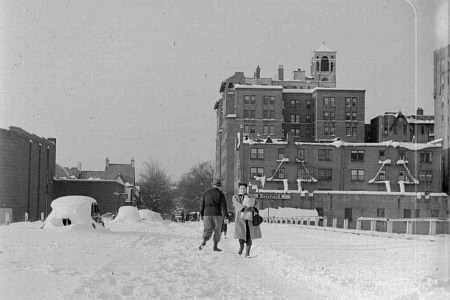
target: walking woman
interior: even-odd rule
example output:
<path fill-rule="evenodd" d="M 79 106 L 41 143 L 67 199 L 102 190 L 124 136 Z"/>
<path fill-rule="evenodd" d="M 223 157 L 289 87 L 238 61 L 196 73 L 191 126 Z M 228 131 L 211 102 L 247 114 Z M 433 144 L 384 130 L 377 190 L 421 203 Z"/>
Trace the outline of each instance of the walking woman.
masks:
<path fill-rule="evenodd" d="M 248 218 L 244 215 L 251 215 L 250 211 L 251 213 L 257 209 L 254 207 L 244 206 L 244 197 L 247 193 L 247 185 L 244 183 L 239 183 L 238 188 L 238 193 L 232 196 L 232 201 L 234 206 L 235 214 L 235 223 L 234 238 L 239 240 L 239 249 L 238 254 L 241 255 L 244 249 L 244 244 L 246 244 L 246 248 L 245 257 L 249 257 L 252 244 L 252 240 L 257 239 L 262 237 L 260 226 L 254 226 L 250 218 Z"/>

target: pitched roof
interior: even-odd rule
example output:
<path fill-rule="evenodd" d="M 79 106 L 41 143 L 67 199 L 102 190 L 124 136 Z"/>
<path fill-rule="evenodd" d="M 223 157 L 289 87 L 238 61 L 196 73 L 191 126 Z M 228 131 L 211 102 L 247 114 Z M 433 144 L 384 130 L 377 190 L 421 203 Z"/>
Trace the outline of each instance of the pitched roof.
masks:
<path fill-rule="evenodd" d="M 105 177 L 104 179 L 114 180 L 119 176 L 121 177 L 124 182 L 129 182 L 130 184 L 134 184 L 135 182 L 135 168 L 133 167 L 129 164 L 108 164 L 110 165 L 105 168 Z"/>

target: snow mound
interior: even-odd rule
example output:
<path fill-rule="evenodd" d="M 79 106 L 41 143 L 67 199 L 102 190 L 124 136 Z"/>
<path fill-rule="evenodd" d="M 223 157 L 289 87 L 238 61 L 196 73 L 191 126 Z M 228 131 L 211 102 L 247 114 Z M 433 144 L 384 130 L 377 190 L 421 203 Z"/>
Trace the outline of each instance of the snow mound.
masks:
<path fill-rule="evenodd" d="M 44 228 L 53 227 L 64 227 L 63 219 L 69 219 L 71 225 L 65 227 L 74 228 L 93 228 L 92 225 L 93 221 L 91 215 L 91 207 L 92 203 L 96 203 L 96 200 L 93 198 L 85 196 L 66 196 L 55 199 L 51 204 L 52 210 L 51 212 L 45 221 Z"/>
<path fill-rule="evenodd" d="M 147 209 L 143 209 L 138 211 L 139 214 L 141 219 L 144 220 L 157 221 L 161 221 L 163 220 L 160 214 L 151 210 Z"/>
<path fill-rule="evenodd" d="M 318 217 L 318 212 L 314 209 L 311 210 L 307 209 L 288 208 L 284 207 L 286 208 L 271 208 L 260 210 L 259 213 L 262 217 L 284 217 L 289 218 L 294 217 Z"/>
<path fill-rule="evenodd" d="M 137 207 L 131 206 L 124 206 L 120 207 L 117 215 L 113 221 L 110 222 L 113 223 L 119 223 L 117 222 L 124 223 L 129 223 L 140 222 L 141 220 Z"/>

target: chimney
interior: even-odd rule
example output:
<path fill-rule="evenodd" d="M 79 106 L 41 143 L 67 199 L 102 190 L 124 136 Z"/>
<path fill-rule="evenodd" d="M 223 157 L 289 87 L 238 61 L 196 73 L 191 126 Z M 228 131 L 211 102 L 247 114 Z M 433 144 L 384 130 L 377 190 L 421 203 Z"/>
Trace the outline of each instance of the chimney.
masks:
<path fill-rule="evenodd" d="M 423 109 L 419 107 L 418 109 L 417 107 L 417 116 L 423 116 Z"/>
<path fill-rule="evenodd" d="M 135 166 L 135 161 L 133 157 L 131 160 L 131 167 L 134 168 Z"/>
<path fill-rule="evenodd" d="M 279 65 L 278 68 L 278 80 L 283 81 L 284 79 L 284 70 L 283 65 Z"/>
<path fill-rule="evenodd" d="M 258 78 L 260 78 L 260 69 L 259 64 L 256 69 L 255 77 Z"/>
<path fill-rule="evenodd" d="M 110 158 L 106 158 L 105 164 L 105 168 L 109 167 L 110 162 L 109 159 Z"/>
<path fill-rule="evenodd" d="M 293 72 L 294 74 L 293 79 L 296 80 L 305 81 L 305 71 L 300 69 L 298 69 Z"/>

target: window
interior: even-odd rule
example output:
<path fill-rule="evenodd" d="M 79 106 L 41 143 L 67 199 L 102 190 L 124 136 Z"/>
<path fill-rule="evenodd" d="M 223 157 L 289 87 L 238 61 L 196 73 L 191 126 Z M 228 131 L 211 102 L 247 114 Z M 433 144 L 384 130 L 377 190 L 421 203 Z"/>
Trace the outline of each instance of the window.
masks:
<path fill-rule="evenodd" d="M 324 97 L 324 106 L 329 106 L 330 104 L 330 98 L 328 97 Z"/>
<path fill-rule="evenodd" d="M 264 159 L 264 149 L 262 148 L 251 148 L 250 151 L 250 158 L 253 159 Z"/>
<path fill-rule="evenodd" d="M 263 103 L 264 105 L 268 105 L 269 103 L 269 96 L 263 96 Z M 292 102 L 291 100 L 291 106 L 292 104 L 293 100 Z"/>
<path fill-rule="evenodd" d="M 384 169 L 380 171 L 379 176 L 379 180 L 381 181 L 385 181 L 386 179 L 386 172 Z"/>
<path fill-rule="evenodd" d="M 274 128 L 273 124 L 272 126 L 271 124 L 269 127 L 269 135 L 275 135 Z"/>
<path fill-rule="evenodd" d="M 421 134 L 424 134 L 425 132 L 425 126 L 423 125 L 421 125 Z"/>
<path fill-rule="evenodd" d="M 344 219 L 349 219 L 347 220 L 352 221 L 352 208 L 345 208 L 344 213 Z"/>
<path fill-rule="evenodd" d="M 324 135 L 334 135 L 335 133 L 335 125 L 332 121 L 331 123 L 329 122 L 325 122 L 324 125 Z"/>
<path fill-rule="evenodd" d="M 318 160 L 323 161 L 330 161 L 332 158 L 331 159 L 332 149 L 319 149 L 318 152 Z"/>
<path fill-rule="evenodd" d="M 437 209 L 432 209 L 430 210 L 431 214 L 432 219 L 433 218 L 437 218 L 439 215 L 439 210 Z"/>
<path fill-rule="evenodd" d="M 249 110 L 244 110 L 244 116 L 242 117 L 247 118 L 251 117 L 250 116 L 250 114 Z"/>
<path fill-rule="evenodd" d="M 274 135 L 274 126 L 272 125 L 264 125 L 263 128 L 263 135 L 265 136 L 270 135 Z"/>
<path fill-rule="evenodd" d="M 379 159 L 380 161 L 384 161 L 385 159 L 385 150 L 379 150 Z"/>
<path fill-rule="evenodd" d="M 260 177 L 264 176 L 264 168 L 260 167 L 253 167 L 251 168 L 250 169 L 250 177 L 253 178 L 257 176 Z"/>
<path fill-rule="evenodd" d="M 324 114 L 324 118 L 325 120 L 329 120 L 330 118 L 330 113 L 327 111 L 325 111 Z"/>
<path fill-rule="evenodd" d="M 363 169 L 355 169 L 351 170 L 351 180 L 354 181 L 362 181 L 364 180 L 365 170 Z"/>
<path fill-rule="evenodd" d="M 247 134 L 251 133 L 255 133 L 255 125 L 244 125 L 244 133 L 248 133 Z"/>
<path fill-rule="evenodd" d="M 352 112 L 352 120 L 357 120 L 357 113 L 356 112 Z"/>
<path fill-rule="evenodd" d="M 285 179 L 285 169 L 283 168 L 279 168 L 277 174 L 277 178 L 280 179 Z"/>
<path fill-rule="evenodd" d="M 421 153 L 420 154 L 420 162 L 423 163 L 431 163 L 432 161 L 432 152 L 423 152 Z"/>
<path fill-rule="evenodd" d="M 256 96 L 255 95 L 251 95 L 250 98 L 250 104 L 256 104 Z"/>
<path fill-rule="evenodd" d="M 274 119 L 275 117 L 275 111 L 273 110 L 269 110 L 269 118 Z"/>
<path fill-rule="evenodd" d="M 267 110 L 263 110 L 263 118 L 265 119 L 269 118 L 269 111 Z"/>
<path fill-rule="evenodd" d="M 411 209 L 404 209 L 404 214 L 403 212 L 404 218 L 411 218 Z"/>
<path fill-rule="evenodd" d="M 294 136 L 300 136 L 300 129 L 292 128 L 290 129 L 290 133 Z"/>
<path fill-rule="evenodd" d="M 255 118 L 256 114 L 256 111 L 254 110 L 250 110 L 250 118 Z"/>
<path fill-rule="evenodd" d="M 328 169 L 320 168 L 318 170 L 318 179 L 322 181 L 328 181 L 332 180 L 332 169 Z"/>
<path fill-rule="evenodd" d="M 245 95 L 244 98 L 244 104 L 249 104 L 250 102 L 250 96 L 249 95 Z"/>
<path fill-rule="evenodd" d="M 408 159 L 406 157 L 406 151 L 404 150 L 400 150 L 399 153 L 399 160 L 404 160 Z"/>
<path fill-rule="evenodd" d="M 285 149 L 283 148 L 278 148 L 278 160 L 280 160 L 284 158 L 285 156 Z"/>
<path fill-rule="evenodd" d="M 419 171 L 419 181 L 422 182 L 432 182 L 433 180 L 433 171 L 431 170 L 423 170 Z"/>
<path fill-rule="evenodd" d="M 420 218 L 420 209 L 415 209 L 415 218 Z"/>
<path fill-rule="evenodd" d="M 335 112 L 330 112 L 330 120 L 335 120 Z"/>
<path fill-rule="evenodd" d="M 335 105 L 335 98 L 334 97 L 330 97 L 330 105 L 334 107 Z"/>
<path fill-rule="evenodd" d="M 377 217 L 379 217 L 384 218 L 385 216 L 385 209 L 383 208 L 377 208 Z"/>
<path fill-rule="evenodd" d="M 357 135 L 357 127 L 356 126 L 352 126 L 352 135 L 355 136 Z"/>
<path fill-rule="evenodd" d="M 270 96 L 270 101 L 269 99 L 270 102 L 269 103 L 270 105 L 274 105 L 275 101 L 275 96 Z"/>
<path fill-rule="evenodd" d="M 405 176 L 404 171 L 399 171 L 399 178 L 398 179 L 402 181 L 406 180 L 405 179 Z"/>
<path fill-rule="evenodd" d="M 352 134 L 351 128 L 352 130 L 351 126 L 346 126 L 346 134 L 347 136 L 351 136 Z"/>
<path fill-rule="evenodd" d="M 309 109 L 311 108 L 311 100 L 306 100 L 306 108 Z"/>
<path fill-rule="evenodd" d="M 297 149 L 297 159 L 300 160 L 305 160 L 305 149 Z"/>
<path fill-rule="evenodd" d="M 350 112 L 346 112 L 346 116 L 345 119 L 346 121 L 350 121 L 351 119 L 351 113 Z"/>
<path fill-rule="evenodd" d="M 296 114 L 292 114 L 294 115 L 291 115 L 291 123 L 299 124 L 300 122 L 300 115 Z"/>
<path fill-rule="evenodd" d="M 403 135 L 406 135 L 407 133 L 407 125 L 403 125 Z"/>
<path fill-rule="evenodd" d="M 354 97 L 352 99 L 352 105 L 353 107 L 356 106 L 357 99 L 358 98 Z"/>
<path fill-rule="evenodd" d="M 311 123 L 311 114 L 306 114 L 306 121 L 307 123 Z"/>
<path fill-rule="evenodd" d="M 354 162 L 362 162 L 364 161 L 364 157 L 365 151 L 363 150 L 351 150 L 351 161 Z"/>
<path fill-rule="evenodd" d="M 346 99 L 346 107 L 351 107 L 351 98 L 349 97 L 344 98 Z"/>

